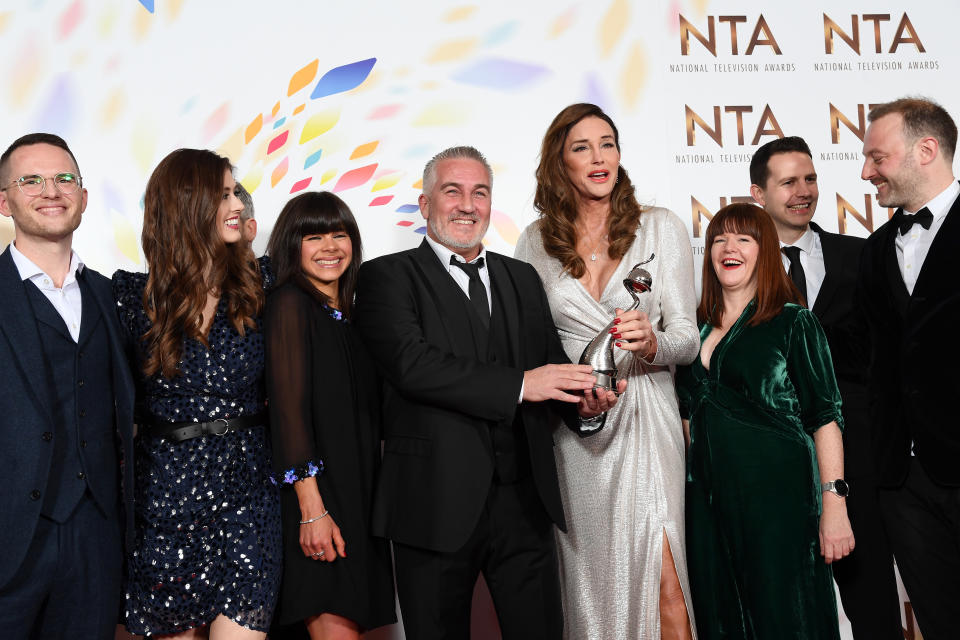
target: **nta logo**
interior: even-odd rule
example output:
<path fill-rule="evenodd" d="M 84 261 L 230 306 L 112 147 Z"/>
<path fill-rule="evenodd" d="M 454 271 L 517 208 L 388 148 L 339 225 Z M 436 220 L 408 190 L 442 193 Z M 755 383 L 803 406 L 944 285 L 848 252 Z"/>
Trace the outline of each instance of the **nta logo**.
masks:
<path fill-rule="evenodd" d="M 729 23 L 730 43 L 730 50 L 733 55 L 738 55 L 739 51 L 738 32 L 737 24 L 749 22 L 747 16 L 735 15 L 707 16 L 707 33 L 706 37 L 681 14 L 679 14 L 680 37 L 681 55 L 689 55 L 691 35 L 705 47 L 713 56 L 717 57 L 718 38 L 716 32 L 716 22 Z M 757 46 L 769 46 L 776 55 L 782 55 L 780 48 L 762 13 L 756 22 L 746 48 L 745 55 L 751 55 Z"/>
<path fill-rule="evenodd" d="M 685 116 L 686 142 L 687 146 L 694 146 L 697 126 L 721 147 L 723 147 L 721 108 L 724 113 L 734 113 L 737 133 L 737 145 L 745 145 L 744 124 L 744 114 L 749 114 L 753 112 L 753 107 L 748 105 L 712 106 L 713 121 L 712 128 L 703 117 L 685 104 Z M 750 144 L 756 146 L 762 136 L 775 136 L 781 138 L 785 136 L 769 105 L 764 105 Z"/>
<path fill-rule="evenodd" d="M 824 47 L 826 55 L 836 53 L 836 39 L 842 40 L 856 55 L 861 55 L 861 21 L 867 31 L 867 22 L 872 25 L 874 53 L 895 53 L 902 44 L 913 44 L 919 53 L 925 53 L 926 49 L 908 15 L 903 13 L 896 25 L 889 47 L 885 49 L 883 34 L 883 23 L 893 23 L 891 14 L 870 13 L 850 16 L 850 26 L 846 28 L 823 12 Z M 706 35 L 681 14 L 678 14 L 681 56 L 691 55 L 691 37 L 716 58 L 718 49 L 724 38 L 717 35 L 717 23 L 727 24 L 729 28 L 729 50 L 732 55 L 740 55 L 741 42 L 738 24 L 750 24 L 746 15 L 733 15 L 707 16 Z M 751 55 L 758 46 L 768 46 L 775 55 L 783 55 L 780 47 L 766 19 L 761 13 L 755 22 L 743 55 Z"/>
<path fill-rule="evenodd" d="M 823 16 L 825 53 L 833 55 L 835 46 L 834 35 L 839 36 L 856 54 L 861 55 L 860 22 L 856 14 L 851 15 L 851 24 L 849 33 L 845 31 L 832 19 L 825 12 Z M 925 49 L 908 15 L 904 13 L 899 22 L 893 37 L 888 53 L 895 53 L 901 44 L 913 44 L 919 53 L 924 53 Z M 862 14 L 863 23 L 873 22 L 874 48 L 875 53 L 884 53 L 881 32 L 881 23 L 891 21 L 891 14 Z M 908 32 L 909 36 L 904 35 Z"/>

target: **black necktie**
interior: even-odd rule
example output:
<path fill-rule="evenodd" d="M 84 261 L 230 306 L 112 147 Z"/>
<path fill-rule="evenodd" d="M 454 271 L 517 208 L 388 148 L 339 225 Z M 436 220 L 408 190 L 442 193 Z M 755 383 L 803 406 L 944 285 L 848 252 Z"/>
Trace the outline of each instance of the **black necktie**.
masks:
<path fill-rule="evenodd" d="M 788 274 L 798 289 L 806 305 L 807 295 L 805 273 L 800 260 L 801 248 L 794 246 L 785 246 L 780 250 L 787 256 L 790 263 Z"/>
<path fill-rule="evenodd" d="M 919 224 L 925 229 L 929 229 L 933 221 L 933 216 L 929 209 L 925 207 L 913 215 L 906 215 L 901 213 L 899 224 L 900 235 L 905 236 L 914 224 Z"/>
<path fill-rule="evenodd" d="M 479 270 L 484 264 L 484 260 L 482 257 L 471 263 L 462 262 L 456 259 L 456 256 L 451 256 L 450 264 L 459 268 L 465 272 L 469 279 L 469 285 L 468 289 L 470 301 L 483 323 L 485 328 L 489 328 L 490 313 L 486 289 L 480 277 Z"/>

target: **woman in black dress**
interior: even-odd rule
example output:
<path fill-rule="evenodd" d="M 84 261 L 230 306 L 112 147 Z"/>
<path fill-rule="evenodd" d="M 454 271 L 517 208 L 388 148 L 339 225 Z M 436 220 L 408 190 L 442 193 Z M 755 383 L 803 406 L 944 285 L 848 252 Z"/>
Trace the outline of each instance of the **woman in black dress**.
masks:
<path fill-rule="evenodd" d="M 312 639 L 359 638 L 360 632 L 396 621 L 389 549 L 386 540 L 374 538 L 368 533 L 372 495 L 380 454 L 379 384 L 372 361 L 349 321 L 362 253 L 358 226 L 346 203 L 329 192 L 308 192 L 291 199 L 282 209 L 267 246 L 278 284 L 268 298 L 264 319 L 266 340 L 267 382 L 276 475 L 281 485 L 284 550 L 284 571 L 278 614 L 281 624 L 303 620 Z"/>

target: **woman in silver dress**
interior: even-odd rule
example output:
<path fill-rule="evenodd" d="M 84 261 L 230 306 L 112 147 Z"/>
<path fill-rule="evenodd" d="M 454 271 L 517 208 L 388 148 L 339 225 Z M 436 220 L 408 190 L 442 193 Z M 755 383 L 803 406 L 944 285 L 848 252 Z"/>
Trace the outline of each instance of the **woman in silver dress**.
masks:
<path fill-rule="evenodd" d="M 616 361 L 620 375 L 628 380 L 626 390 L 608 416 L 603 430 L 588 438 L 578 438 L 572 431 L 559 429 L 555 432 L 557 462 L 569 532 L 557 535 L 566 637 L 598 639 L 695 638 L 685 556 L 683 511 L 685 445 L 670 365 L 688 364 L 699 350 L 692 254 L 687 230 L 674 213 L 662 208 L 640 207 L 626 171 L 621 167 L 618 131 L 610 118 L 596 105 L 574 104 L 561 111 L 551 124 L 543 140 L 534 203 L 541 217 L 525 229 L 518 241 L 515 257 L 531 262 L 541 276 L 564 348 L 572 361 L 577 362 L 586 344 L 615 317 Z M 645 267 L 653 277 L 653 290 L 642 295 L 637 311 L 623 311 L 633 303 L 622 283 L 632 266 L 655 255 Z"/>

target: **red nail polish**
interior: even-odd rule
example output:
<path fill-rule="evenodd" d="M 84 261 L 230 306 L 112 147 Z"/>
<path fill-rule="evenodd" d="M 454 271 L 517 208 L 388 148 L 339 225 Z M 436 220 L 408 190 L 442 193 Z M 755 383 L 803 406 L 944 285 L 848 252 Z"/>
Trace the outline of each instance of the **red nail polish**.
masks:
<path fill-rule="evenodd" d="M 618 330 L 613 334 L 614 338 L 618 339 L 622 337 Z"/>
<path fill-rule="evenodd" d="M 614 320 L 614 324 L 619 324 L 621 322 L 621 318 L 617 317 Z"/>
<path fill-rule="evenodd" d="M 615 327 L 614 327 L 609 330 L 610 335 L 611 334 L 615 334 L 617 332 L 617 328 Z"/>
<path fill-rule="evenodd" d="M 620 347 L 621 347 L 621 343 L 616 341 L 615 346 Z"/>

